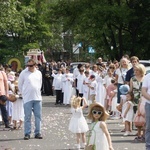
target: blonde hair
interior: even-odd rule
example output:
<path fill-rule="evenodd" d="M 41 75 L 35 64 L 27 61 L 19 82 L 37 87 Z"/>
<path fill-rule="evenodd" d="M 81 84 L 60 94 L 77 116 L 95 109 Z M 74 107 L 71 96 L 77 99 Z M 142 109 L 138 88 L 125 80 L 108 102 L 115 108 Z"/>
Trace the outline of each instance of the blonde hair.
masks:
<path fill-rule="evenodd" d="M 129 60 L 126 58 L 122 58 L 120 61 L 120 68 L 122 68 L 122 65 L 125 60 L 126 63 L 126 68 L 130 67 L 129 66 Z"/>
<path fill-rule="evenodd" d="M 143 77 L 146 73 L 146 69 L 144 65 L 142 64 L 138 64 L 136 65 L 135 66 L 135 67 L 138 71 L 139 69 L 139 71 Z"/>
<path fill-rule="evenodd" d="M 80 106 L 81 100 L 83 98 L 80 97 L 72 96 L 71 101 L 71 107 L 77 108 L 76 107 Z"/>

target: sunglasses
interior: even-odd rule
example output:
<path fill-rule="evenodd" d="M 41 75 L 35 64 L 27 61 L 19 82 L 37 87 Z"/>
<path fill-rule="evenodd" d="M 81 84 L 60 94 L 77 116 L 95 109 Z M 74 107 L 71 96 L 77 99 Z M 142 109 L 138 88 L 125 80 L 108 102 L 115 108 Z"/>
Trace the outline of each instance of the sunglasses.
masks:
<path fill-rule="evenodd" d="M 104 112 L 101 111 L 98 111 L 94 110 L 93 109 L 92 114 L 96 114 L 100 115 Z"/>
<path fill-rule="evenodd" d="M 35 65 L 27 65 L 27 67 L 33 67 Z"/>
<path fill-rule="evenodd" d="M 108 67 L 111 69 L 116 69 L 113 67 Z"/>

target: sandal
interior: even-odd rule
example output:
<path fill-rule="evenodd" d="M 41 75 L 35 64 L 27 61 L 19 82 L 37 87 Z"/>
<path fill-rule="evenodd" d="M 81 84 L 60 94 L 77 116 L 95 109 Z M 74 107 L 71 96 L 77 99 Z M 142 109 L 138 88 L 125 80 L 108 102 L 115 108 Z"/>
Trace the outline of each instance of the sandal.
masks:
<path fill-rule="evenodd" d="M 125 132 L 125 129 L 122 129 L 121 132 Z"/>
<path fill-rule="evenodd" d="M 142 137 L 137 137 L 139 136 L 135 137 L 134 142 L 138 142 L 142 141 Z"/>
<path fill-rule="evenodd" d="M 18 129 L 16 128 L 18 127 L 13 127 L 14 130 Z"/>
<path fill-rule="evenodd" d="M 17 130 L 21 129 L 23 128 L 19 125 L 17 129 L 19 129 Z"/>
<path fill-rule="evenodd" d="M 145 142 L 145 137 L 142 136 L 141 139 L 142 142 Z"/>

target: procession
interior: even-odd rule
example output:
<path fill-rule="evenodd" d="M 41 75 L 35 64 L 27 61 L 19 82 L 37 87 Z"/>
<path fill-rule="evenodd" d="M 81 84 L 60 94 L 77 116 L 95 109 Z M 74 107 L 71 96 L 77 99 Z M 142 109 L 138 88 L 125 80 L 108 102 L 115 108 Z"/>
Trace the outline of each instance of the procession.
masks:
<path fill-rule="evenodd" d="M 0 3 L 0 105 L 0 150 L 150 150 L 150 56 L 150 42 L 149 33 L 150 15 L 150 0 L 144 0 L 61 0 L 1 0 Z"/>
<path fill-rule="evenodd" d="M 42 132 L 42 127 L 44 123 L 42 117 L 42 98 L 44 95 L 50 104 L 49 96 L 55 98 L 53 107 L 63 107 L 70 111 L 69 121 L 66 130 L 67 130 L 74 134 L 75 143 L 74 145 L 75 149 L 92 149 L 99 150 L 100 148 L 104 150 L 113 150 L 113 143 L 111 137 L 111 131 L 107 126 L 107 120 L 117 121 L 121 120 L 120 124 L 121 126 L 120 133 L 122 137 L 133 136 L 131 142 L 136 143 L 146 143 L 146 128 L 146 111 L 147 97 L 146 86 L 148 83 L 146 80 L 148 73 L 146 76 L 146 69 L 143 64 L 140 64 L 138 57 L 134 56 L 130 58 L 126 55 L 121 58 L 120 62 L 116 61 L 105 64 L 100 56 L 94 64 L 87 63 L 83 64 L 79 64 L 71 72 L 71 67 L 65 62 L 46 62 L 41 65 L 37 64 L 33 59 L 29 59 L 25 68 L 20 73 L 12 71 L 10 67 L 5 68 L 1 65 L 1 74 L 4 74 L 1 81 L 5 83 L 1 88 L 1 92 L 5 92 L 6 88 L 8 91 L 8 96 L 6 93 L 6 98 L 2 98 L 5 94 L 1 94 L 1 109 L 2 127 L 4 124 L 4 130 L 9 129 L 5 132 L 20 132 L 24 132 L 24 140 L 29 140 L 33 138 L 38 139 L 44 139 Z M 32 113 L 36 121 L 31 123 Z M 15 100 L 10 99 L 12 94 L 14 94 L 16 98 Z M 34 134 L 31 138 L 32 131 L 34 127 Z M 47 149 L 51 149 L 50 145 Z M 60 109 L 59 113 L 62 113 Z"/>

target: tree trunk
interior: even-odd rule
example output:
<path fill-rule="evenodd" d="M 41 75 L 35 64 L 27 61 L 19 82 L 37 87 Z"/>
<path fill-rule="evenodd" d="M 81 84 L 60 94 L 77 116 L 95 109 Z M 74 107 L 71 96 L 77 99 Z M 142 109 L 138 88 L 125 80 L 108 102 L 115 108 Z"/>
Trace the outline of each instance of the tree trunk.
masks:
<path fill-rule="evenodd" d="M 123 25 L 121 23 L 119 30 L 118 37 L 119 45 L 118 49 L 119 47 L 119 59 L 121 59 L 123 55 L 123 45 L 122 32 L 122 27 Z"/>

